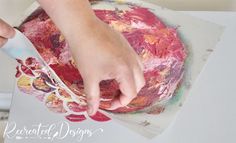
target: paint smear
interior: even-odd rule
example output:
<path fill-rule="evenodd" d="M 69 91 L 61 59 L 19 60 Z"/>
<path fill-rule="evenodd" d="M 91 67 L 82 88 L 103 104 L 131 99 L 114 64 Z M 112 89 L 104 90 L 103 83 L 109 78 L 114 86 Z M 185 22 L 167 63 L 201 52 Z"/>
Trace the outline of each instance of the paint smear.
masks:
<path fill-rule="evenodd" d="M 167 101 L 172 98 L 182 80 L 184 72 L 184 65 L 187 55 L 186 48 L 178 35 L 177 28 L 167 26 L 154 14 L 148 9 L 131 5 L 129 10 L 94 10 L 95 14 L 103 21 L 116 30 L 122 33 L 140 57 L 144 65 L 144 73 L 146 84 L 141 90 L 138 95 L 128 106 L 106 112 L 121 113 L 138 113 L 157 102 Z M 20 90 L 28 94 L 35 95 L 43 95 L 43 101 L 50 110 L 57 113 L 63 113 L 67 119 L 73 122 L 80 122 L 86 120 L 87 116 L 86 111 L 86 99 L 84 93 L 83 81 L 78 69 L 76 67 L 71 54 L 69 51 L 69 46 L 64 37 L 56 27 L 46 13 L 42 9 L 38 9 L 25 20 L 19 28 L 31 41 L 35 46 L 40 54 L 46 62 L 56 73 L 65 84 L 77 95 L 80 102 L 76 102 L 68 93 L 57 85 L 50 77 L 49 73 L 45 73 L 37 62 L 32 58 L 27 61 L 19 61 L 20 65 L 17 68 L 17 72 L 16 76 L 18 80 L 18 86 Z M 101 89 L 101 100 L 100 111 L 105 110 L 109 107 L 112 100 L 121 93 L 119 89 L 116 81 L 113 80 L 101 81 L 100 87 Z M 96 115 L 90 118 L 96 121 L 106 121 L 111 120 L 99 111 Z M 164 107 L 150 109 L 147 113 L 152 114 L 160 114 L 164 109 Z"/>

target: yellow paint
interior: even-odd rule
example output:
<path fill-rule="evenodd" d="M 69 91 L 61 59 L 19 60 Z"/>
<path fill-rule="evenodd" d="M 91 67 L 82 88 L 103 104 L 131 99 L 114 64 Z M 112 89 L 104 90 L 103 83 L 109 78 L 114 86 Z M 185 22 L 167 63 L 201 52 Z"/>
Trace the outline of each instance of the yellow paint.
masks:
<path fill-rule="evenodd" d="M 59 42 L 63 42 L 65 39 L 65 37 L 61 34 L 59 38 Z"/>
<path fill-rule="evenodd" d="M 130 31 L 131 29 L 132 28 L 128 25 L 120 21 L 111 21 L 110 26 L 116 30 L 120 32 L 126 31 Z"/>
<path fill-rule="evenodd" d="M 158 41 L 157 40 L 155 36 L 153 35 L 144 35 L 145 42 L 146 42 L 153 45 L 154 44 Z"/>
<path fill-rule="evenodd" d="M 47 98 L 47 101 L 52 101 L 58 98 L 55 96 L 55 93 L 50 94 Z"/>
<path fill-rule="evenodd" d="M 26 90 L 30 90 L 31 88 L 31 81 L 30 77 L 24 76 L 25 75 L 22 76 L 18 79 L 17 84 L 19 88 L 24 88 Z"/>
<path fill-rule="evenodd" d="M 127 1 L 125 0 L 115 0 L 115 2 L 120 3 L 125 3 Z"/>

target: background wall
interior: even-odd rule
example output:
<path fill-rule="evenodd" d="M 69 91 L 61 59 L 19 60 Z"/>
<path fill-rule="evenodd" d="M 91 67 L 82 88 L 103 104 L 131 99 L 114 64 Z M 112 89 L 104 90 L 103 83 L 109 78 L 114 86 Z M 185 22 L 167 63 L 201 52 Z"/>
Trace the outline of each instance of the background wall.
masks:
<path fill-rule="evenodd" d="M 171 9 L 178 10 L 188 10 L 193 11 L 197 10 L 210 11 L 236 11 L 236 0 L 145 0 L 143 1 L 148 1 Z M 17 11 L 21 11 L 23 10 L 31 4 L 31 3 L 36 0 L 0 0 L 0 17 L 4 18 L 5 19 L 12 19 Z"/>
<path fill-rule="evenodd" d="M 200 10 L 205 11 L 236 11 L 236 0 L 145 0 L 171 9 L 178 10 L 185 10 L 196 11 Z"/>

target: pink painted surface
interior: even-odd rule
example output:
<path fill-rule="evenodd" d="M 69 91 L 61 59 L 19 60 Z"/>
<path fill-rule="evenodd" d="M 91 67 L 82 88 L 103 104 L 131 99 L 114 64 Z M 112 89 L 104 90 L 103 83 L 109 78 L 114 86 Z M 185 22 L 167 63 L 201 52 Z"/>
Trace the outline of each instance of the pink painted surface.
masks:
<path fill-rule="evenodd" d="M 136 7 L 132 7 L 126 11 L 114 10 L 94 10 L 98 17 L 113 28 L 123 34 L 130 44 L 141 58 L 144 65 L 144 75 L 146 80 L 146 84 L 139 93 L 137 97 L 127 106 L 108 112 L 121 113 L 125 113 L 136 112 L 151 106 L 155 103 L 165 101 L 171 98 L 181 82 L 184 72 L 184 64 L 187 54 L 184 45 L 178 35 L 176 28 L 168 27 L 155 15 L 146 8 Z M 32 58 L 30 58 L 25 61 L 17 60 L 20 64 L 17 68 L 17 72 L 16 76 L 18 80 L 18 86 L 21 91 L 35 96 L 47 106 L 51 111 L 62 114 L 69 120 L 73 122 L 80 122 L 86 119 L 88 115 L 86 113 L 86 99 L 83 90 L 83 81 L 69 51 L 69 46 L 66 42 L 63 36 L 43 10 L 39 9 L 29 17 L 23 23 L 19 28 L 31 41 L 35 46 L 40 54 L 47 63 L 57 74 L 60 78 L 78 97 L 75 101 L 64 89 L 59 87 L 42 67 Z M 100 111 L 105 110 L 109 107 L 111 102 L 115 97 L 121 95 L 117 84 L 114 80 L 110 80 L 101 82 L 101 100 Z M 99 112 L 96 115 L 90 118 L 97 121 L 107 121 L 111 119 Z M 152 113 L 158 114 L 164 110 L 162 107 L 149 112 Z"/>

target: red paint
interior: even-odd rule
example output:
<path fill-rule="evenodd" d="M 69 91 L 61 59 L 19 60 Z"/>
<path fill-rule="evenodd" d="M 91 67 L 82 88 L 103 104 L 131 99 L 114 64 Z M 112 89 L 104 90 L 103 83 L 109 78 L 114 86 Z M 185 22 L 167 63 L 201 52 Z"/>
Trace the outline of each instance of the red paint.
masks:
<path fill-rule="evenodd" d="M 87 110 L 87 106 L 83 106 L 78 104 L 74 102 L 70 102 L 68 103 L 67 104 L 68 107 L 71 111 L 76 112 L 83 112 Z"/>
<path fill-rule="evenodd" d="M 75 66 L 70 63 L 66 64 L 53 64 L 49 66 L 56 72 L 59 77 L 65 81 L 69 82 L 71 84 L 75 83 L 74 84 L 80 83 L 81 84 L 83 83 L 81 75 L 80 76 L 79 72 L 77 68 L 75 68 Z"/>
<path fill-rule="evenodd" d="M 187 54 L 184 45 L 178 35 L 177 29 L 167 26 L 154 14 L 145 8 L 137 7 L 131 7 L 131 9 L 127 11 L 95 10 L 95 14 L 103 21 L 122 33 L 140 57 L 144 65 L 144 73 L 146 84 L 139 93 L 137 97 L 127 107 L 120 108 L 110 112 L 124 113 L 137 111 L 145 108 L 172 95 L 172 94 L 181 80 L 183 73 L 184 64 Z M 20 26 L 20 30 L 32 41 L 43 58 L 57 74 L 67 86 L 79 96 L 83 96 L 83 82 L 79 71 L 73 63 L 70 58 L 66 57 L 68 61 L 66 63 L 61 59 L 66 50 L 68 52 L 66 41 L 62 38 L 59 31 L 43 10 L 38 10 L 34 13 Z M 110 106 L 110 101 L 117 96 L 120 96 L 118 85 L 114 80 L 110 80 L 101 82 L 101 98 L 102 98 L 108 101 L 102 101 L 100 108 L 105 109 Z M 98 121 L 103 120 L 103 114 L 97 112 L 97 115 L 91 118 Z M 79 121 L 78 119 L 74 119 L 74 115 L 71 115 L 70 120 Z M 73 106 L 72 110 L 78 109 L 73 104 Z"/>
<path fill-rule="evenodd" d="M 16 67 L 16 72 L 15 77 L 18 78 L 22 75 L 20 71 L 19 70 L 19 66 Z"/>
<path fill-rule="evenodd" d="M 111 120 L 111 119 L 100 112 L 99 111 L 93 116 L 91 116 L 89 117 L 96 121 L 103 122 Z"/>
<path fill-rule="evenodd" d="M 86 120 L 86 117 L 83 115 L 77 115 L 71 114 L 67 116 L 64 117 L 67 119 L 72 122 L 80 122 Z"/>
<path fill-rule="evenodd" d="M 24 65 L 21 65 L 21 69 L 26 75 L 30 76 L 34 76 L 33 71 L 32 73 L 31 69 Z"/>

